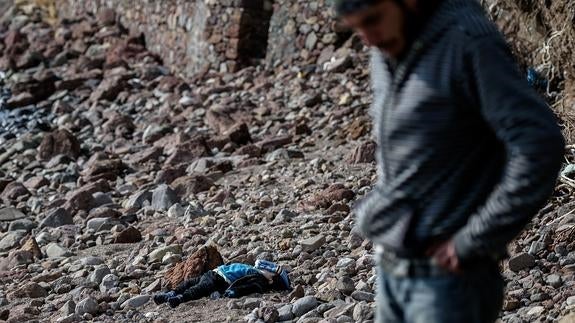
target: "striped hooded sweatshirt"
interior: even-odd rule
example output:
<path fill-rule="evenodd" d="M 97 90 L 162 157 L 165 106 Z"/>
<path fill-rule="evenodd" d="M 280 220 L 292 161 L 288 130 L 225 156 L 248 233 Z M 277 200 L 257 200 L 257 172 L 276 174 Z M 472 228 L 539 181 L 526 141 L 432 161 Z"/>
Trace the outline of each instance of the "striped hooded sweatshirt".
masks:
<path fill-rule="evenodd" d="M 378 180 L 374 188 L 355 208 L 359 230 L 377 245 L 394 250 L 422 254 L 431 241 L 454 239 L 456 250 L 461 262 L 488 257 L 499 259 L 506 255 L 506 246 L 522 229 L 544 204 L 552 192 L 561 166 L 565 142 L 552 112 L 519 72 L 513 57 L 503 37 L 475 0 L 443 0 L 404 57 L 395 63 L 378 49 L 373 49 L 371 62 L 374 99 L 370 112 L 374 122 L 374 135 L 378 145 L 376 153 Z"/>

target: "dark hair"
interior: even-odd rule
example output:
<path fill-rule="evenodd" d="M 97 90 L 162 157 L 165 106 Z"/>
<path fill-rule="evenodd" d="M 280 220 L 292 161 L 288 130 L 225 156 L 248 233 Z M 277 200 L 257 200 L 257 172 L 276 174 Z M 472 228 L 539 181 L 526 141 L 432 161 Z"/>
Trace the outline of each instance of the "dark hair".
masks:
<path fill-rule="evenodd" d="M 345 15 L 353 13 L 367 8 L 380 2 L 385 0 L 334 0 L 335 8 L 338 15 Z M 417 0 L 417 5 L 420 12 L 425 13 L 429 13 L 434 11 L 438 5 L 442 0 Z M 406 9 L 405 0 L 392 0 L 397 4 L 404 9 Z"/>
<path fill-rule="evenodd" d="M 379 2 L 384 0 L 334 0 L 334 4 L 337 15 L 345 15 L 353 13 L 362 10 Z"/>

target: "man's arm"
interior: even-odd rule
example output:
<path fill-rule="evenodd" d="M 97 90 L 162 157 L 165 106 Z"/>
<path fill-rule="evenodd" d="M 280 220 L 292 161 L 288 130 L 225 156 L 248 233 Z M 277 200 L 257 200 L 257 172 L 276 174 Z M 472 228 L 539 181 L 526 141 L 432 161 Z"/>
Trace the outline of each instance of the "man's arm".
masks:
<path fill-rule="evenodd" d="M 460 261 L 464 263 L 468 260 L 481 256 L 488 256 L 497 251 L 504 250 L 505 246 L 518 234 L 543 205 L 553 191 L 562 162 L 565 142 L 552 112 L 535 91 L 530 88 L 517 69 L 512 55 L 502 37 L 495 35 L 489 35 L 476 40 L 470 44 L 466 58 L 468 87 L 472 93 L 472 99 L 477 100 L 482 115 L 500 140 L 504 143 L 507 155 L 505 169 L 501 180 L 482 207 L 471 217 L 466 225 L 454 237 L 455 250 Z"/>

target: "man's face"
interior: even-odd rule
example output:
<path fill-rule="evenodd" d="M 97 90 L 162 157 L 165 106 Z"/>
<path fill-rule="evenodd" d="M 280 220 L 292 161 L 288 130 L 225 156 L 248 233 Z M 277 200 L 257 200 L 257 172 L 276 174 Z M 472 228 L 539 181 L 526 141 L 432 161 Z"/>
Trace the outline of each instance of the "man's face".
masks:
<path fill-rule="evenodd" d="M 355 31 L 366 45 L 376 47 L 393 57 L 399 57 L 407 47 L 407 42 L 405 30 L 405 18 L 404 11 L 395 1 L 387 0 L 383 0 L 378 3 L 366 9 L 354 13 L 348 14 L 342 17 L 344 23 L 349 27 Z"/>

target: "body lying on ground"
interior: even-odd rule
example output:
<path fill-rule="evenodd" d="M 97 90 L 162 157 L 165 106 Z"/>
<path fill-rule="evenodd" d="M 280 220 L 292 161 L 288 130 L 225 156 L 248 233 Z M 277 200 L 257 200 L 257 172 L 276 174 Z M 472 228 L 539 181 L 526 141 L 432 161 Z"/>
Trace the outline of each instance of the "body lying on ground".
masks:
<path fill-rule="evenodd" d="M 173 309 L 182 303 L 198 299 L 209 296 L 216 292 L 225 297 L 236 298 L 255 293 L 263 293 L 273 291 L 291 290 L 291 284 L 287 273 L 282 267 L 270 262 L 258 260 L 254 266 L 240 263 L 235 263 L 219 266 L 215 269 L 207 272 L 202 275 L 183 282 L 176 289 L 163 293 L 159 293 L 154 296 L 154 302 L 157 304 L 168 303 Z"/>

